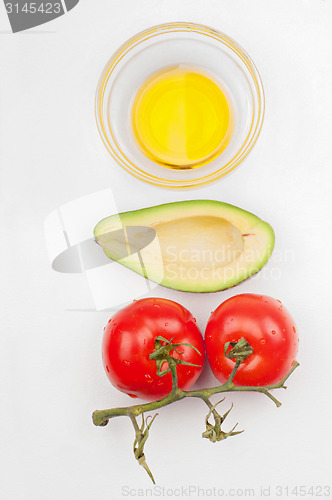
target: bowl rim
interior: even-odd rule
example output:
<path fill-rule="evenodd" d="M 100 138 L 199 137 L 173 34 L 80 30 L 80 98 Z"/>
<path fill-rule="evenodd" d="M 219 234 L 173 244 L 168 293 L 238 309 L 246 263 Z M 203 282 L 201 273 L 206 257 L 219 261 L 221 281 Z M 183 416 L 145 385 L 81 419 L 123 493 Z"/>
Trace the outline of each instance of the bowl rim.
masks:
<path fill-rule="evenodd" d="M 264 119 L 265 111 L 265 94 L 260 74 L 251 58 L 240 44 L 224 33 L 205 25 L 187 22 L 172 22 L 156 25 L 141 31 L 127 40 L 115 51 L 106 64 L 99 79 L 95 95 L 95 116 L 99 133 L 106 148 L 116 162 L 125 170 L 138 179 L 153 185 L 168 188 L 178 188 L 183 189 L 197 187 L 216 181 L 235 169 L 248 155 L 254 146 L 260 134 Z M 251 90 L 253 101 L 253 107 L 251 123 L 247 134 L 230 160 L 215 170 L 195 179 L 183 180 L 173 180 L 160 177 L 148 173 L 128 158 L 115 139 L 110 125 L 108 130 L 119 152 L 115 148 L 108 139 L 108 135 L 105 129 L 104 118 L 102 113 L 106 87 L 119 62 L 123 60 L 134 48 L 156 37 L 169 33 L 178 33 L 180 32 L 194 32 L 212 38 L 231 49 L 237 59 L 242 61 L 249 73 L 256 92 L 255 96 Z M 106 94 L 108 99 L 110 94 Z"/>

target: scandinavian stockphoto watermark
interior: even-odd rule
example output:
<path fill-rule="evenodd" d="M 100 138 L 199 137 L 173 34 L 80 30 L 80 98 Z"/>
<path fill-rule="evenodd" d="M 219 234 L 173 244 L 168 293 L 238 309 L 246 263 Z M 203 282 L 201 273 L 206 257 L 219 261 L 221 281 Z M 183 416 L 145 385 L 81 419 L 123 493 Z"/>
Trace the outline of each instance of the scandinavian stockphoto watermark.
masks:
<path fill-rule="evenodd" d="M 212 250 L 207 248 L 195 249 L 184 248 L 178 249 L 176 245 L 170 245 L 162 249 L 162 262 L 163 272 L 170 280 L 199 280 L 202 282 L 210 280 L 217 280 L 221 282 L 230 282 L 240 276 L 244 279 L 252 275 L 257 278 L 256 272 L 260 271 L 260 276 L 266 279 L 279 280 L 282 276 L 282 264 L 295 262 L 295 254 L 293 250 L 289 249 L 283 250 L 275 250 L 269 260 L 269 265 L 262 268 L 260 264 L 262 257 L 261 250 L 249 249 L 242 253 L 242 249 L 234 248 L 230 245 L 226 245 Z"/>
<path fill-rule="evenodd" d="M 49 22 L 65 14 L 74 8 L 79 2 L 79 0 L 50 0 L 46 1 L 42 0 L 29 1 L 21 0 L 3 0 L 5 7 L 13 33 L 20 32 Z"/>
<path fill-rule="evenodd" d="M 131 271 L 124 266 L 106 257 L 102 247 L 93 238 L 94 228 L 97 222 L 109 215 L 120 213 L 112 189 L 109 188 L 78 198 L 58 207 L 45 218 L 44 230 L 49 259 L 52 267 L 56 272 L 80 274 L 84 276 L 96 311 L 113 310 L 131 301 L 133 297 L 139 298 L 151 292 L 158 285 L 144 277 L 148 264 L 142 253 L 143 247 L 147 245 L 154 248 L 155 255 L 159 255 L 158 242 L 153 231 L 138 227 L 125 230 L 121 223 L 120 217 L 115 216 L 113 220 L 115 228 L 109 235 L 111 242 L 101 241 L 103 245 L 110 244 L 115 258 L 120 261 L 130 255 L 137 264 L 137 269 L 141 269 L 142 276 Z M 139 243 L 131 244 L 132 238 L 138 231 L 140 236 Z M 79 304 L 77 310 L 92 310 L 89 308 L 80 308 Z"/>

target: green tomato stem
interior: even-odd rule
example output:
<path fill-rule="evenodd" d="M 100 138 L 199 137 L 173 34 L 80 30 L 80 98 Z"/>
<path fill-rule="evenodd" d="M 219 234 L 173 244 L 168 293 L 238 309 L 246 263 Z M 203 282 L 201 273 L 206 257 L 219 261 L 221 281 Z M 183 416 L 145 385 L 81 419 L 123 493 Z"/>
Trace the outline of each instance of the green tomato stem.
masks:
<path fill-rule="evenodd" d="M 135 405 L 128 407 L 122 407 L 95 411 L 92 416 L 94 425 L 99 426 L 106 425 L 110 419 L 121 416 L 128 416 L 132 415 L 136 417 L 145 412 L 153 411 L 185 398 L 192 397 L 202 399 L 205 403 L 212 395 L 227 392 L 237 392 L 241 391 L 248 392 L 257 392 L 265 394 L 268 397 L 279 407 L 281 404 L 269 391 L 274 389 L 287 388 L 283 385 L 299 364 L 296 360 L 286 376 L 278 383 L 266 386 L 235 386 L 232 381 L 238 368 L 236 364 L 229 378 L 224 384 L 211 388 L 207 388 L 190 391 L 184 391 L 177 387 L 176 364 L 174 369 L 172 362 L 170 365 L 174 385 L 170 394 L 160 400 L 142 404 Z"/>
<path fill-rule="evenodd" d="M 285 382 L 299 364 L 296 360 L 292 367 L 285 377 L 277 383 L 265 386 L 235 386 L 233 381 L 240 364 L 254 351 L 244 337 L 237 343 L 229 343 L 225 345 L 225 356 L 231 359 L 236 359 L 233 369 L 225 383 L 216 387 L 189 391 L 184 391 L 178 387 L 177 364 L 191 364 L 171 356 L 170 352 L 182 344 L 174 344 L 161 336 L 156 339 L 155 351 L 149 355 L 156 362 L 158 375 L 163 376 L 170 371 L 172 378 L 172 390 L 167 396 L 157 401 L 153 401 L 148 403 L 96 411 L 92 414 L 93 422 L 96 426 L 105 426 L 113 418 L 121 416 L 129 416 L 135 431 L 135 438 L 133 447 L 134 455 L 138 462 L 146 471 L 155 485 L 155 480 L 146 462 L 144 451 L 144 446 L 149 435 L 150 428 L 156 416 L 143 419 L 146 412 L 154 411 L 173 403 L 191 397 L 200 399 L 210 408 L 205 420 L 206 429 L 201 436 L 208 439 L 213 443 L 238 434 L 244 431 L 234 431 L 237 424 L 227 433 L 220 428 L 233 406 L 221 416 L 215 408 L 222 400 L 213 405 L 210 400 L 211 396 L 226 392 L 237 392 L 241 391 L 252 392 L 259 392 L 266 395 L 270 399 L 279 407 L 281 403 L 271 394 L 270 390 L 281 388 L 286 388 Z M 139 428 L 137 420 L 138 415 L 142 415 L 142 424 Z M 164 362 L 168 364 L 168 370 L 161 370 Z M 210 423 L 209 419 L 212 414 L 214 419 L 214 424 Z M 227 354 L 229 344 L 234 348 Z M 161 342 L 167 342 L 163 346 Z M 146 421 L 151 418 L 150 423 Z"/>

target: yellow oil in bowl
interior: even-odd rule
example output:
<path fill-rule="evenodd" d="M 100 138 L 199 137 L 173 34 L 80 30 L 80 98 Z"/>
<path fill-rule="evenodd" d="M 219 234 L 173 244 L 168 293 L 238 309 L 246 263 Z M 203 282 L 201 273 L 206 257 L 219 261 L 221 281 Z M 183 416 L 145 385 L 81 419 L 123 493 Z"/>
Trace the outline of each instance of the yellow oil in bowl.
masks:
<path fill-rule="evenodd" d="M 180 169 L 197 168 L 207 163 L 220 154 L 226 147 L 230 140 L 232 133 L 232 110 L 225 91 L 211 76 L 191 67 L 178 66 L 170 68 L 147 79 L 136 94 L 132 108 L 132 122 L 134 135 L 141 149 L 145 155 L 157 163 L 170 168 Z"/>

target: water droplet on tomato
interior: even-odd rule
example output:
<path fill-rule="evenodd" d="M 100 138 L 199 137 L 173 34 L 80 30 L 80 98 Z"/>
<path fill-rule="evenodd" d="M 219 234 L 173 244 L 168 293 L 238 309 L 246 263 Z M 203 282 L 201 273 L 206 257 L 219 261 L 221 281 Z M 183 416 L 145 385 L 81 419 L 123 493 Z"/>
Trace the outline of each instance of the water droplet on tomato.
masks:
<path fill-rule="evenodd" d="M 124 360 L 124 364 L 128 366 L 130 365 L 130 361 L 126 360 Z"/>
<path fill-rule="evenodd" d="M 193 318 L 193 320 L 196 324 L 196 318 Z"/>
<path fill-rule="evenodd" d="M 136 398 L 139 397 L 133 394 L 128 393 L 126 394 L 132 398 Z"/>
<path fill-rule="evenodd" d="M 109 368 L 110 367 L 106 366 L 106 370 L 109 374 Z"/>
<path fill-rule="evenodd" d="M 146 379 L 148 383 L 152 383 L 153 381 L 152 377 L 148 374 L 145 374 L 145 379 Z"/>
<path fill-rule="evenodd" d="M 168 326 L 168 322 L 165 322 L 165 326 L 167 327 Z"/>
<path fill-rule="evenodd" d="M 137 299 L 133 299 L 133 302 L 137 302 Z"/>
<path fill-rule="evenodd" d="M 160 305 L 158 304 L 154 304 L 153 307 L 158 308 L 160 309 Z"/>
<path fill-rule="evenodd" d="M 294 333 L 296 333 L 296 329 L 294 325 L 293 328 Z"/>
<path fill-rule="evenodd" d="M 278 298 L 277 301 L 278 302 L 281 304 L 282 303 Z"/>
<path fill-rule="evenodd" d="M 260 342 L 262 344 L 266 344 L 266 340 L 265 339 L 261 339 Z"/>
<path fill-rule="evenodd" d="M 270 332 L 274 335 L 277 333 L 275 332 L 277 331 L 273 330 Z"/>
<path fill-rule="evenodd" d="M 112 318 L 108 320 L 108 323 L 111 323 L 112 322 Z"/>

